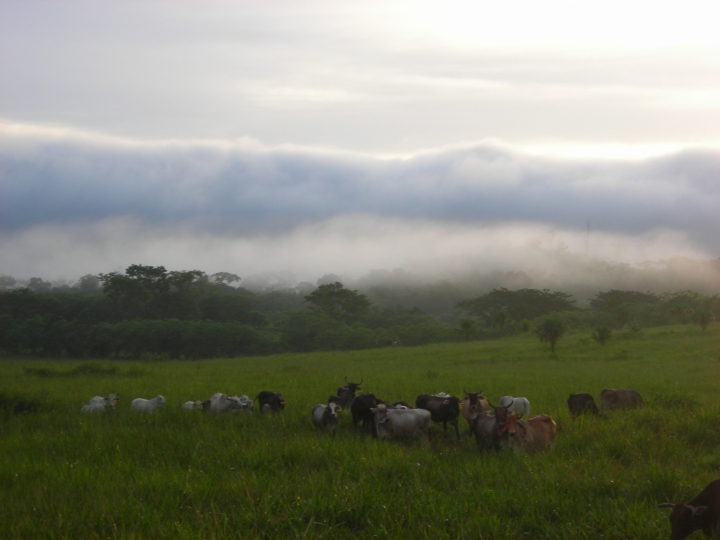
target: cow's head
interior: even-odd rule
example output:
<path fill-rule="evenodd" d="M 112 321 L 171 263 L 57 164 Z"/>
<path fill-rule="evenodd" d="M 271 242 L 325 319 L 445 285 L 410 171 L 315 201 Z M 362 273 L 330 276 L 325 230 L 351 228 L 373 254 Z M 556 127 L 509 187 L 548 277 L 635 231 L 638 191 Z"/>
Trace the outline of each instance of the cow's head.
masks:
<path fill-rule="evenodd" d="M 356 391 L 359 391 L 363 389 L 359 386 L 363 383 L 364 379 L 363 379 L 358 383 L 354 383 L 347 380 L 347 377 L 343 377 L 347 385 L 348 392 L 352 395 L 354 396 Z"/>
<path fill-rule="evenodd" d="M 463 390 L 466 396 L 465 397 L 469 402 L 469 409 L 475 413 L 478 409 L 479 403 L 479 399 L 484 397 L 482 395 L 482 390 L 475 392 L 468 392 L 465 390 Z"/>
<path fill-rule="evenodd" d="M 664 503 L 658 505 L 659 508 L 672 508 L 669 518 L 671 523 L 671 540 L 683 540 L 694 531 L 702 527 L 698 521 L 697 517 L 703 515 L 708 508 L 705 506 L 698 506 L 696 507 L 684 504 Z"/>
<path fill-rule="evenodd" d="M 497 430 L 496 434 L 499 437 L 505 434 L 507 430 L 508 426 L 508 418 L 511 414 L 514 417 L 508 410 L 508 406 L 495 406 L 494 409 L 494 413 L 497 426 Z"/>
<path fill-rule="evenodd" d="M 341 407 L 335 403 L 331 403 L 326 407 L 329 411 L 330 416 L 333 418 L 337 418 L 337 413 L 343 410 L 342 409 Z"/>

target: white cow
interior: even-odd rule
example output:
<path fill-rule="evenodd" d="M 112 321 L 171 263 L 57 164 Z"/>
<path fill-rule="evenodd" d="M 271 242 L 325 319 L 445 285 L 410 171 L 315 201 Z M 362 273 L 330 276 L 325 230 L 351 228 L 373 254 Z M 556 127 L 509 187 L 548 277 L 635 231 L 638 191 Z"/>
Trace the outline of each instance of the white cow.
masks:
<path fill-rule="evenodd" d="M 208 401 L 204 402 L 203 407 L 204 410 L 208 410 L 217 414 L 225 412 L 232 412 L 242 410 L 243 406 L 239 398 L 235 395 L 232 399 L 223 393 L 215 393 Z"/>
<path fill-rule="evenodd" d="M 132 401 L 131 406 L 134 410 L 141 412 L 153 412 L 161 406 L 166 404 L 166 399 L 161 395 L 156 396 L 156 397 L 149 400 L 141 398 L 137 398 Z"/>
<path fill-rule="evenodd" d="M 194 401 L 188 401 L 183 404 L 182 408 L 185 410 L 198 410 L 202 409 L 202 402 L 198 400 Z"/>
<path fill-rule="evenodd" d="M 508 411 L 514 413 L 519 419 L 523 417 L 530 417 L 530 402 L 524 397 L 518 397 L 514 398 L 511 396 L 503 395 L 500 399 L 498 406 L 503 406 L 508 407 Z"/>
<path fill-rule="evenodd" d="M 329 405 L 319 404 L 312 409 L 312 421 L 316 428 L 321 429 L 325 429 L 333 433 L 333 437 L 335 434 L 338 420 L 337 413 L 343 410 L 341 407 L 332 401 Z"/>
<path fill-rule="evenodd" d="M 113 409 L 114 411 L 116 403 L 119 399 L 119 394 L 110 393 L 107 397 L 95 396 L 89 400 L 88 405 L 84 405 L 81 409 L 82 412 L 101 412 L 108 408 Z"/>
<path fill-rule="evenodd" d="M 233 412 L 237 412 L 241 411 L 247 415 L 252 415 L 254 406 L 253 402 L 247 395 L 243 395 L 239 397 L 237 395 L 227 398 L 233 402 L 233 405 L 230 410 Z"/>
<path fill-rule="evenodd" d="M 81 412 L 92 413 L 99 412 L 103 412 L 106 408 L 106 404 L 102 402 L 97 402 L 95 403 L 90 403 L 85 405 L 81 408 Z"/>
<path fill-rule="evenodd" d="M 421 437 L 427 440 L 432 426 L 431 415 L 429 411 L 422 409 L 389 409 L 382 405 L 373 409 L 376 433 L 379 440 L 392 439 L 409 439 L 417 437 Z"/>

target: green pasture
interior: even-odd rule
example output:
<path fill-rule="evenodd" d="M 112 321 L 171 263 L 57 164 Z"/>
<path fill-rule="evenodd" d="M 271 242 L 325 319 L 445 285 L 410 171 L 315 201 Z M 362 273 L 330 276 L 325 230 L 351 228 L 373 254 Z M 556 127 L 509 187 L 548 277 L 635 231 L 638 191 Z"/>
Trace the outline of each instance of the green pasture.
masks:
<path fill-rule="evenodd" d="M 193 538 L 348 538 L 509 539 L 532 538 L 595 539 L 653 539 L 669 537 L 668 511 L 655 508 L 659 502 L 687 501 L 720 473 L 720 324 L 703 331 L 698 326 L 674 326 L 620 334 L 603 348 L 589 338 L 589 332 L 572 332 L 562 338 L 554 355 L 532 335 L 469 343 L 198 361 L 143 362 L 0 360 L 0 538 Z M 482 391 L 494 402 L 502 393 L 528 397 L 534 414 L 549 413 L 559 425 L 555 449 L 539 455 L 480 453 L 462 420 L 460 442 L 435 425 L 432 442 L 380 443 L 353 429 L 348 411 L 342 412 L 337 437 L 313 430 L 309 410 L 333 394 L 346 376 L 383 399 L 413 401 L 419 393 Z M 187 400 L 206 399 L 215 392 L 255 395 L 262 390 L 282 391 L 288 405 L 283 414 L 269 417 L 211 416 L 179 408 Z M 645 409 L 570 420 L 565 403 L 570 392 L 586 391 L 596 396 L 605 387 L 637 389 L 648 403 Z M 79 410 L 93 395 L 120 392 L 118 410 L 101 415 L 83 415 Z M 134 397 L 150 398 L 162 393 L 169 404 L 154 415 L 139 415 L 129 409 Z"/>

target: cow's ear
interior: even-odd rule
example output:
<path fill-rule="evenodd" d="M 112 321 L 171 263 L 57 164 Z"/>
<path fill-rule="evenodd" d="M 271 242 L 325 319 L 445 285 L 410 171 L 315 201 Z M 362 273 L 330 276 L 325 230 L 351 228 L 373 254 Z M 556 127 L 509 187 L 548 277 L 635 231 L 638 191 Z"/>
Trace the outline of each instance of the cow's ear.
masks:
<path fill-rule="evenodd" d="M 707 507 L 705 506 L 699 506 L 695 508 L 694 515 L 702 515 L 707 509 Z"/>
<path fill-rule="evenodd" d="M 370 408 L 371 412 L 375 413 L 381 409 L 378 408 L 371 408 L 371 410 Z"/>
<path fill-rule="evenodd" d="M 390 421 L 390 418 L 388 417 L 383 418 L 380 422 L 382 424 L 386 423 Z"/>
<path fill-rule="evenodd" d="M 343 410 L 341 407 L 337 406 L 336 405 L 335 412 L 339 412 Z"/>
<path fill-rule="evenodd" d="M 443 401 L 443 404 L 450 404 L 450 400 L 448 399 L 447 399 Z"/>

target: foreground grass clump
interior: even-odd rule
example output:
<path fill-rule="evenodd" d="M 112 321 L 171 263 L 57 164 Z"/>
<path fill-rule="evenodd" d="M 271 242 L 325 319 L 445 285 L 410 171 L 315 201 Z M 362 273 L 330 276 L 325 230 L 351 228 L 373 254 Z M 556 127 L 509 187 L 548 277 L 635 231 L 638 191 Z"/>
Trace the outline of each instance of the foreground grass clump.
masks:
<path fill-rule="evenodd" d="M 13 404 L 4 408 L 0 426 L 0 538 L 472 538 L 495 539 L 536 538 L 614 538 L 655 539 L 670 534 L 666 513 L 656 508 L 658 502 L 689 500 L 720 471 L 720 398 L 716 390 L 720 369 L 720 327 L 712 324 L 707 331 L 679 326 L 648 330 L 633 339 L 616 339 L 601 347 L 586 334 L 567 333 L 554 355 L 528 335 L 498 341 L 406 348 L 193 362 L 115 363 L 8 361 L 0 362 L 0 394 L 6 403 L 32 403 L 32 410 L 16 412 Z M 310 409 L 334 393 L 346 375 L 384 399 L 413 401 L 419 393 L 482 391 L 495 403 L 501 394 L 524 395 L 531 401 L 533 414 L 547 412 L 559 423 L 555 450 L 535 456 L 479 453 L 463 424 L 460 443 L 436 425 L 432 443 L 382 444 L 353 430 L 347 410 L 342 413 L 337 437 L 315 432 L 310 423 Z M 262 389 L 281 391 L 289 404 L 282 415 L 270 417 L 214 417 L 179 409 L 184 400 L 205 399 L 217 391 L 254 396 Z M 596 397 L 603 387 L 637 388 L 649 403 L 645 409 L 570 420 L 565 402 L 570 392 L 587 391 Z M 93 395 L 120 392 L 118 410 L 105 415 L 81 415 L 79 409 Z M 162 393 L 169 404 L 156 415 L 135 415 L 128 405 L 135 396 L 148 398 Z"/>

